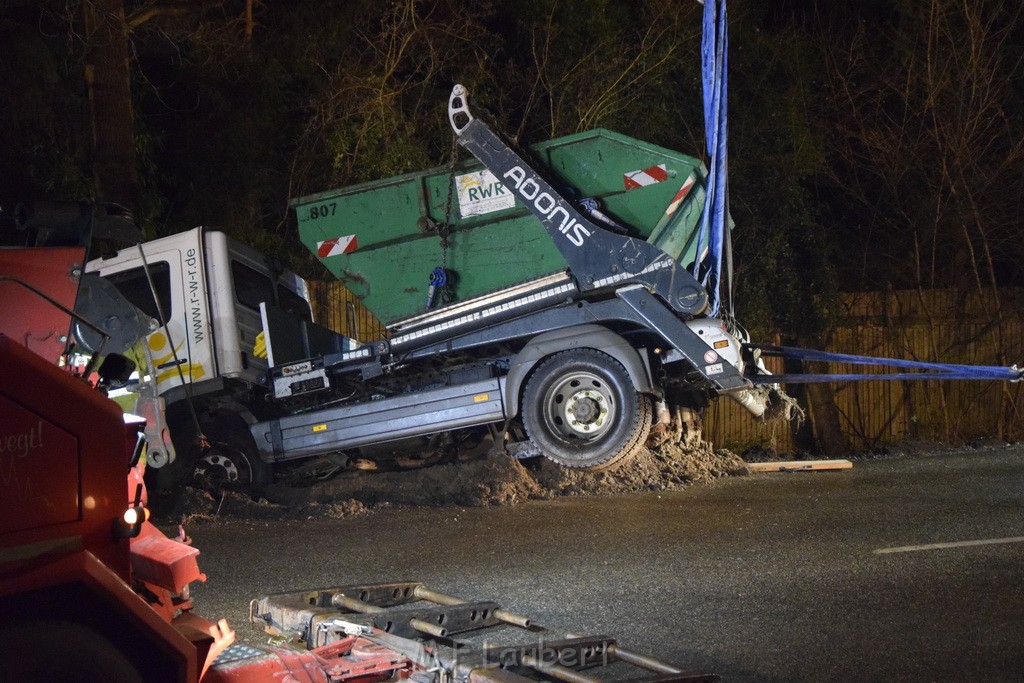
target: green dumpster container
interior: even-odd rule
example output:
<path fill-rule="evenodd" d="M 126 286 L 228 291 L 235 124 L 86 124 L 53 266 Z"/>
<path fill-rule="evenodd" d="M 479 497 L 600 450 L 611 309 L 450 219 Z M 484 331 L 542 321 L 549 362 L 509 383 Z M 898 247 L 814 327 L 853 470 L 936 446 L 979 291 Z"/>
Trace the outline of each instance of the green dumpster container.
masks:
<path fill-rule="evenodd" d="M 462 301 L 566 269 L 566 264 L 541 225 L 480 163 L 473 159 L 457 165 L 453 185 L 448 168 L 437 168 L 292 199 L 302 241 L 385 325 L 426 311 L 430 273 L 443 262 L 438 225 L 443 225 L 448 211 L 450 228 L 446 266 L 456 274 L 455 298 Z M 598 129 L 537 144 L 529 148 L 540 170 L 558 189 L 572 188 L 578 197 L 597 197 L 601 211 L 630 228 L 630 233 L 655 244 L 685 265 L 693 261 L 704 196 L 705 169 L 695 158 L 603 129 Z"/>

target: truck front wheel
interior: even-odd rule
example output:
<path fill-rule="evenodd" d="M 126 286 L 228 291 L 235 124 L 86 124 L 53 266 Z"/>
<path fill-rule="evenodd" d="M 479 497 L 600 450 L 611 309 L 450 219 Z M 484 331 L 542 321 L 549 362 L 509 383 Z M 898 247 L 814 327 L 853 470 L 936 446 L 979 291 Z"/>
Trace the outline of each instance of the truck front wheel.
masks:
<path fill-rule="evenodd" d="M 529 378 L 523 397 L 522 419 L 529 438 L 546 457 L 565 467 L 593 470 L 604 469 L 621 464 L 635 455 L 642 449 L 651 427 L 652 417 L 651 405 L 647 397 L 636 392 L 625 369 L 621 364 L 609 355 L 593 349 L 578 349 L 558 353 L 541 362 Z"/>
<path fill-rule="evenodd" d="M 232 422 L 217 422 L 204 428 L 211 448 L 199 454 L 195 461 L 193 475 L 193 481 L 201 487 L 214 491 L 224 488 L 234 489 L 247 494 L 258 493 L 272 478 L 271 466 L 261 460 L 257 447 L 248 431 L 241 426 Z"/>

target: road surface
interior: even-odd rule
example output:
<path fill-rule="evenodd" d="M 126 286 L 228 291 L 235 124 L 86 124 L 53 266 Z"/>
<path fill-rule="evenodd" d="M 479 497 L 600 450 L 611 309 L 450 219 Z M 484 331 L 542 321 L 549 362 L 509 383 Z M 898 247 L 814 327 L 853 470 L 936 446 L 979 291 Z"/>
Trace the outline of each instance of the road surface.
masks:
<path fill-rule="evenodd" d="M 894 680 L 917 681 L 1022 680 L 1024 665 L 1024 447 L 1001 447 L 932 456 L 859 461 L 848 471 L 752 475 L 679 491 L 608 497 L 565 498 L 501 508 L 390 510 L 343 521 L 202 523 L 191 528 L 209 582 L 194 589 L 199 614 L 228 617 L 247 643 L 263 642 L 262 633 L 246 623 L 248 600 L 258 594 L 361 582 L 420 580 L 435 589 L 477 599 L 494 599 L 544 625 L 568 631 L 612 634 L 624 645 L 729 681 L 827 681 Z"/>

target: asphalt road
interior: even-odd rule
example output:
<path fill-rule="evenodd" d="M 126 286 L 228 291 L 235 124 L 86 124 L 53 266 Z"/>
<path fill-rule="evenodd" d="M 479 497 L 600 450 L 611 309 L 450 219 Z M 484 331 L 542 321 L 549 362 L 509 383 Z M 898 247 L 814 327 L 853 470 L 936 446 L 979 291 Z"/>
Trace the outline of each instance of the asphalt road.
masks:
<path fill-rule="evenodd" d="M 210 581 L 194 589 L 199 614 L 227 617 L 247 643 L 263 642 L 262 633 L 246 623 L 248 600 L 258 594 L 361 582 L 419 580 L 436 589 L 476 599 L 493 599 L 552 628 L 617 636 L 620 643 L 699 672 L 716 673 L 731 681 L 931 681 L 1024 680 L 1024 541 L 1024 492 L 1024 446 L 932 456 L 857 462 L 853 470 L 840 472 L 761 474 L 678 491 L 625 496 L 558 499 L 505 508 L 394 510 L 349 520 L 204 524 L 190 528 Z M 998 542 L 911 550 L 905 546 L 993 540 Z"/>

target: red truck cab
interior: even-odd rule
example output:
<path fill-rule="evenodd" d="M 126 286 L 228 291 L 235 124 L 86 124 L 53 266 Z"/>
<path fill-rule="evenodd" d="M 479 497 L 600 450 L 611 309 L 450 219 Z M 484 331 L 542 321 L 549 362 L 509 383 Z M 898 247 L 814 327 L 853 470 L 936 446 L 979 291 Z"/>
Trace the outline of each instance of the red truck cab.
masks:
<path fill-rule="evenodd" d="M 46 361 L 9 338 L 0 335 L 0 660 L 10 680 L 80 680 L 86 671 L 89 680 L 197 681 L 214 655 L 230 643 L 233 635 L 224 623 L 211 624 L 190 614 L 187 583 L 201 577 L 195 559 L 198 551 L 162 536 L 126 491 L 130 460 L 137 441 L 138 424 L 126 424 L 117 405 L 81 380 Z"/>

